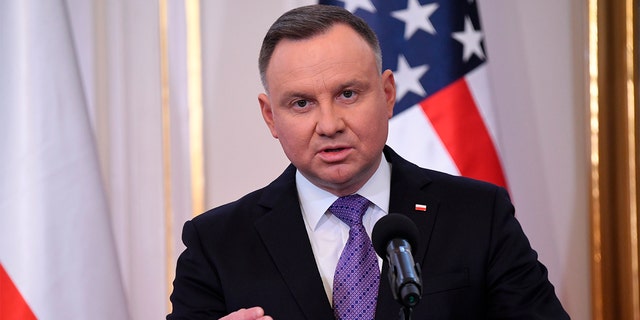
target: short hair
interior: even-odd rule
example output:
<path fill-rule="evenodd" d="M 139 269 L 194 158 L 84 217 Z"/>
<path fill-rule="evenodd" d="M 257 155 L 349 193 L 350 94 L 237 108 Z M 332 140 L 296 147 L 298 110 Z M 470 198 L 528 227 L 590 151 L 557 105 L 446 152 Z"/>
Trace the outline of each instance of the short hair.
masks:
<path fill-rule="evenodd" d="M 326 5 L 310 5 L 293 9 L 285 13 L 276 20 L 270 28 L 264 38 L 259 56 L 259 70 L 262 83 L 265 90 L 268 90 L 266 80 L 266 71 L 276 46 L 281 40 L 286 39 L 299 40 L 308 39 L 325 32 L 336 24 L 342 23 L 350 27 L 355 31 L 369 44 L 375 55 L 378 71 L 382 72 L 382 58 L 380 46 L 377 36 L 364 20 L 354 15 L 350 12 L 342 7 Z"/>

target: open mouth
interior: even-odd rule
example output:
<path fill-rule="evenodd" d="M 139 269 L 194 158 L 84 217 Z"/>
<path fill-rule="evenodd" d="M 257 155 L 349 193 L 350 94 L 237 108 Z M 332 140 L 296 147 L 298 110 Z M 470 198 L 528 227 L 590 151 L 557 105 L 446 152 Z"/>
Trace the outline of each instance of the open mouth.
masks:
<path fill-rule="evenodd" d="M 318 154 L 322 160 L 328 163 L 339 163 L 346 160 L 349 156 L 351 152 L 351 148 L 347 146 L 342 147 L 336 146 L 332 146 L 332 147 L 324 149 Z"/>

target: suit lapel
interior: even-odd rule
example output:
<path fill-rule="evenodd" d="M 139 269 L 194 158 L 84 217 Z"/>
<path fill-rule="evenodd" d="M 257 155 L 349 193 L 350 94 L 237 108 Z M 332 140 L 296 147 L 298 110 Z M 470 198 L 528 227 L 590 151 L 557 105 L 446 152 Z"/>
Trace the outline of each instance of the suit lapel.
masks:
<path fill-rule="evenodd" d="M 331 306 L 325 293 L 305 227 L 301 212 L 295 184 L 295 168 L 291 166 L 266 189 L 260 203 L 267 211 L 264 217 L 258 220 L 255 226 L 275 264 L 280 272 L 284 281 L 289 288 L 297 304 L 308 319 L 333 319 L 333 314 Z"/>
<path fill-rule="evenodd" d="M 397 213 L 406 215 L 415 223 L 419 230 L 420 238 L 417 251 L 414 247 L 414 261 L 422 265 L 428 249 L 430 237 L 436 220 L 438 203 L 427 191 L 427 186 L 431 181 L 425 172 L 415 165 L 404 160 L 388 147 L 384 147 L 385 156 L 392 166 L 389 213 Z M 388 278 L 389 265 L 385 262 L 382 270 L 376 319 L 385 320 L 398 318 L 401 306 L 393 298 Z M 426 205 L 426 211 L 416 210 L 416 205 Z"/>

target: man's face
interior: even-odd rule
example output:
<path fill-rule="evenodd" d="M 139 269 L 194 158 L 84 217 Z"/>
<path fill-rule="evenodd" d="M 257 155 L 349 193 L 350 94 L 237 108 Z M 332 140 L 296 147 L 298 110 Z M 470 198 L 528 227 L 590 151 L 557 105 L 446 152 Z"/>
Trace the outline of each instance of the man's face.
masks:
<path fill-rule="evenodd" d="M 388 132 L 388 120 L 392 116 L 395 99 L 395 85 L 392 73 L 388 70 L 379 75 L 373 50 L 355 31 L 343 24 L 336 24 L 325 33 L 303 40 L 282 40 L 276 47 L 266 72 L 266 81 L 269 93 L 258 95 L 263 117 L 273 136 L 279 140 L 287 157 L 305 177 L 317 186 L 339 196 L 355 192 L 371 177 L 378 167 Z"/>

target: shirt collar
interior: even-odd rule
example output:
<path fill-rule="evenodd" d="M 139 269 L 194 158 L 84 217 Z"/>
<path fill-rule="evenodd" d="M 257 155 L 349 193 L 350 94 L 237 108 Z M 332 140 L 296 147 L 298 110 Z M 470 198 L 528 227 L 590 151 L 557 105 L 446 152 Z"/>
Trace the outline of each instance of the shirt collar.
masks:
<path fill-rule="evenodd" d="M 296 184 L 302 213 L 309 226 L 314 230 L 326 220 L 328 209 L 331 205 L 338 197 L 314 185 L 298 171 L 296 171 Z M 371 178 L 356 193 L 365 197 L 376 206 L 386 213 L 388 213 L 390 193 L 391 169 L 391 164 L 385 160 L 383 155 L 378 168 Z"/>

